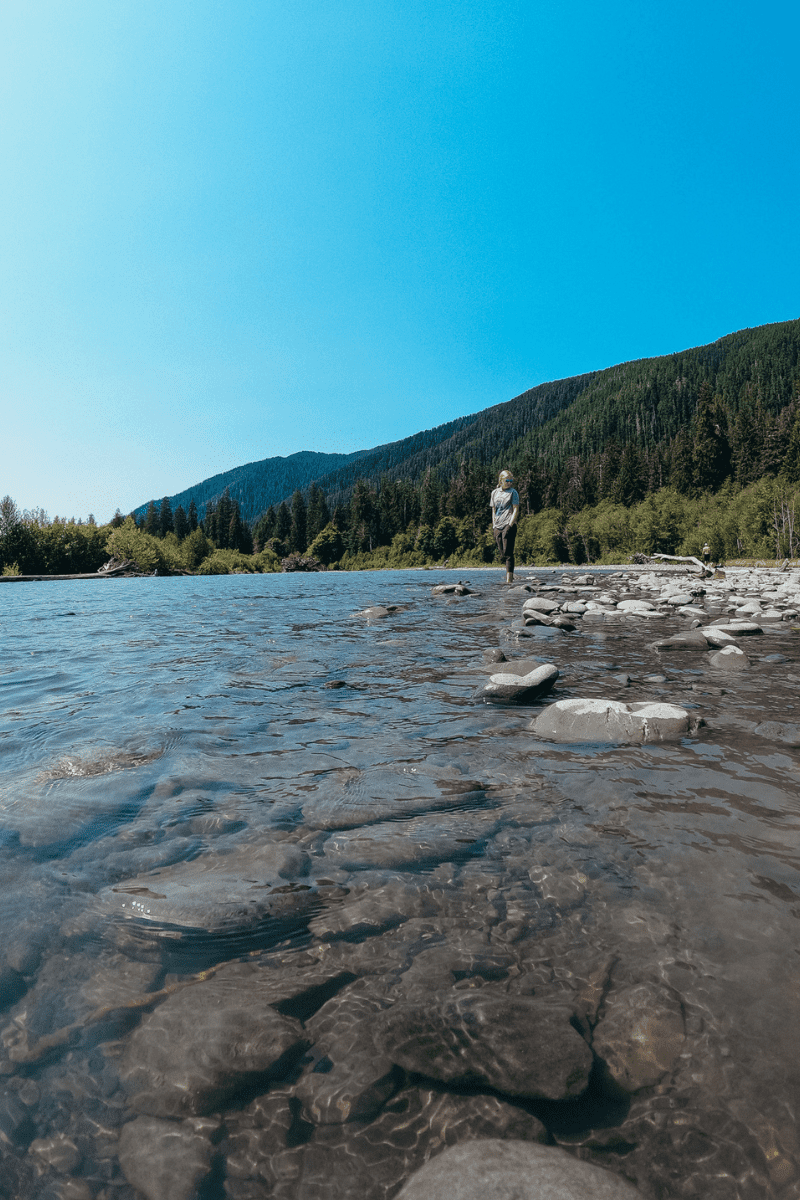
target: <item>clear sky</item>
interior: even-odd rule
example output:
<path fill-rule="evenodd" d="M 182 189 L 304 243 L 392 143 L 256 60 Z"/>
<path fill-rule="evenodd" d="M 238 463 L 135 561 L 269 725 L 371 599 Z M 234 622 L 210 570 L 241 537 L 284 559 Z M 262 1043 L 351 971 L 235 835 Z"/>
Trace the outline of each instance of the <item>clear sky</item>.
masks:
<path fill-rule="evenodd" d="M 242 463 L 303 450 L 348 452 L 390 441 L 508 399 L 537 383 L 711 341 L 738 328 L 800 317 L 800 69 L 800 7 L 795 0 L 652 0 L 200 0 L 7 0 L 0 11 L 0 495 L 10 493 L 20 507 L 103 520 Z"/>

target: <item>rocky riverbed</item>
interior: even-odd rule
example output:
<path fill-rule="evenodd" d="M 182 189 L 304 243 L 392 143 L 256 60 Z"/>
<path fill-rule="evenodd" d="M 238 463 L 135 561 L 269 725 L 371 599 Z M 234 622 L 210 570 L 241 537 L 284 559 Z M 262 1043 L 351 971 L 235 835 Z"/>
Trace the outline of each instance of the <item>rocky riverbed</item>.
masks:
<path fill-rule="evenodd" d="M 0 1194 L 35 1200 L 436 1200 L 440 1197 L 757 1199 L 797 1197 L 798 839 L 800 571 L 730 571 L 702 581 L 682 570 L 525 573 L 509 588 L 495 574 L 401 573 L 383 577 L 120 581 L 123 598 L 70 595 L 57 613 L 30 592 L 15 588 L 15 629 L 1 679 L 9 705 L 0 741 L 13 768 L 0 793 L 3 942 L 0 963 Z"/>

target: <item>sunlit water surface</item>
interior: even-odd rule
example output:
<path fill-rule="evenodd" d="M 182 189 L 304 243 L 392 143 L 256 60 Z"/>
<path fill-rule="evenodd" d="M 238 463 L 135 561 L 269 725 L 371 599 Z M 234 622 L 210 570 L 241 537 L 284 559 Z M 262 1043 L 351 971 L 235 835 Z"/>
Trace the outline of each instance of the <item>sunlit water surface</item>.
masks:
<path fill-rule="evenodd" d="M 127 1037 L 143 1009 L 107 1028 L 88 1014 L 115 998 L 102 979 L 135 974 L 130 993 L 156 991 L 171 979 L 274 946 L 305 961 L 314 940 L 306 913 L 291 927 L 228 928 L 160 941 L 155 960 L 97 901 L 103 890 L 145 873 L 273 837 L 302 846 L 330 889 L 329 910 L 360 889 L 399 881 L 444 897 L 460 928 L 518 958 L 486 986 L 541 973 L 546 986 L 580 987 L 598 977 L 660 989 L 681 1009 L 686 1041 L 665 1078 L 608 1110 L 551 1122 L 551 1136 L 634 1180 L 653 1196 L 796 1196 L 798 1151 L 795 1130 L 799 1067 L 798 858 L 800 756 L 791 745 L 752 733 L 760 720 L 795 721 L 800 666 L 796 634 L 784 623 L 758 640 L 752 671 L 720 680 L 695 653 L 660 658 L 648 647 L 653 638 L 687 626 L 680 618 L 579 628 L 571 635 L 547 628 L 521 643 L 510 632 L 523 600 L 500 585 L 500 572 L 461 573 L 480 594 L 454 600 L 430 595 L 433 584 L 459 578 L 449 571 L 122 580 L 2 586 L 0 857 L 1 913 L 0 1134 L 5 1144 L 0 1189 L 26 1200 L 71 1178 L 85 1187 L 73 1195 L 133 1197 L 112 1152 L 116 1130 L 132 1116 L 108 1066 L 110 1042 Z M 474 699 L 487 674 L 482 652 L 499 645 L 510 658 L 535 656 L 560 668 L 555 696 L 661 699 L 685 706 L 707 723 L 682 743 L 636 747 L 557 746 L 538 742 L 530 732 L 532 707 L 497 708 Z M 346 839 L 370 824 L 412 847 L 359 858 Z M 206 1194 L 239 1194 L 226 1174 L 223 1157 Z M 371 621 L 351 614 L 376 603 L 398 606 L 388 617 Z M 77 1146 L 77 1157 L 41 1150 L 56 1138 Z M 558 582 L 562 573 L 522 572 L 521 579 Z M 460 820 L 463 837 L 440 836 L 442 824 Z"/>

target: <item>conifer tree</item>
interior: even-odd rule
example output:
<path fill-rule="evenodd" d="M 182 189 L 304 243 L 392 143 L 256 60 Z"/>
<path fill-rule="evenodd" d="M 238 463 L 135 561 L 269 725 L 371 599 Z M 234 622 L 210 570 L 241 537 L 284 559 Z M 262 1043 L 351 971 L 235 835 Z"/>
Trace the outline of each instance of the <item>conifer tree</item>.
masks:
<path fill-rule="evenodd" d="M 179 541 L 182 542 L 190 532 L 188 520 L 185 512 L 182 506 L 178 505 L 175 510 L 174 515 L 174 531 Z"/>
<path fill-rule="evenodd" d="M 313 483 L 309 490 L 306 520 L 307 524 L 306 535 L 309 546 L 318 535 L 330 522 L 330 515 L 324 492 L 317 484 Z"/>
<path fill-rule="evenodd" d="M 285 501 L 282 501 L 278 509 L 276 516 L 275 531 L 274 535 L 280 545 L 281 551 L 285 553 L 288 548 L 288 541 L 291 528 L 291 515 L 288 507 Z"/>
<path fill-rule="evenodd" d="M 144 531 L 151 536 L 158 537 L 160 530 L 159 514 L 153 501 L 151 501 L 148 505 L 143 524 Z"/>
<path fill-rule="evenodd" d="M 169 498 L 165 496 L 162 500 L 159 513 L 159 535 L 162 539 L 167 533 L 174 530 L 174 520 L 171 505 Z"/>
<path fill-rule="evenodd" d="M 305 551 L 307 544 L 307 513 L 305 501 L 302 492 L 298 489 L 293 493 L 291 511 L 291 525 L 289 538 L 291 551 L 301 554 Z"/>
<path fill-rule="evenodd" d="M 191 499 L 187 515 L 187 519 L 190 533 L 197 529 L 199 524 L 197 508 L 194 499 Z"/>

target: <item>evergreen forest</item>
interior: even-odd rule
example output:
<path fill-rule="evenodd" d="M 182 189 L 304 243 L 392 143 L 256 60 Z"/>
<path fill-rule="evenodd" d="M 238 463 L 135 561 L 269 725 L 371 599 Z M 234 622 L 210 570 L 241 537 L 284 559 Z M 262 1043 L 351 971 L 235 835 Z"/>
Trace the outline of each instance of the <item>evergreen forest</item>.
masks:
<path fill-rule="evenodd" d="M 495 554 L 490 528 L 489 496 L 500 469 L 512 470 L 521 505 L 517 557 L 522 564 L 620 562 L 635 553 L 696 554 L 708 540 L 715 560 L 792 558 L 797 552 L 795 509 L 800 490 L 800 320 L 737 332 L 706 346 L 540 385 L 505 403 L 392 444 L 346 456 L 303 453 L 239 467 L 176 496 L 147 503 L 125 518 L 118 512 L 107 526 L 48 518 L 40 512 L 19 514 L 8 496 L 0 505 L 0 563 L 5 571 L 64 573 L 95 569 L 110 555 L 134 559 L 145 569 L 214 572 L 277 570 L 288 555 L 310 555 L 327 567 L 348 568 L 488 564 Z"/>

